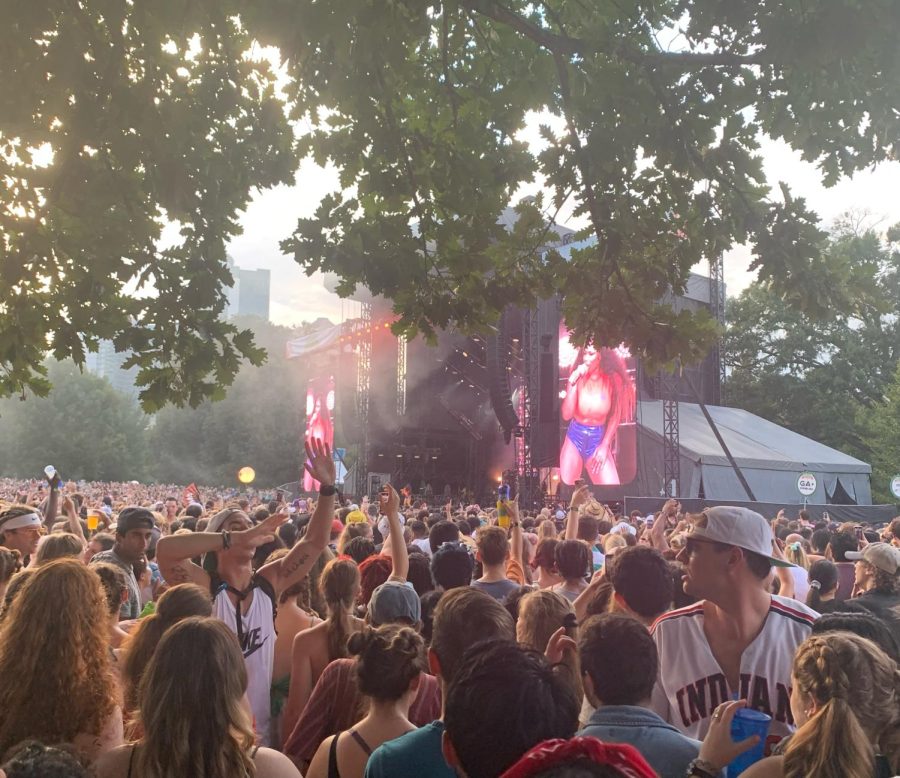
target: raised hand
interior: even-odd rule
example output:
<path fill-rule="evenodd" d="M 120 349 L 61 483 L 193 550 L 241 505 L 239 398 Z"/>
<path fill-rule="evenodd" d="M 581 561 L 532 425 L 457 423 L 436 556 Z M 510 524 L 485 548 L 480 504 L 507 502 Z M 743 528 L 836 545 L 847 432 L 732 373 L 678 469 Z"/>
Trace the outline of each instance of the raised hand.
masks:
<path fill-rule="evenodd" d="M 587 502 L 591 495 L 589 488 L 586 484 L 583 484 L 574 490 L 570 502 L 570 510 L 575 510 Z"/>
<path fill-rule="evenodd" d="M 307 441 L 305 445 L 307 457 L 305 468 L 314 480 L 324 485 L 334 485 L 336 478 L 336 470 L 331 450 L 328 444 L 318 439 L 314 438 Z"/>
<path fill-rule="evenodd" d="M 389 484 L 385 484 L 379 494 L 379 513 L 389 517 L 399 514 L 400 500 L 398 492 Z"/>
<path fill-rule="evenodd" d="M 255 526 L 249 529 L 232 533 L 232 545 L 237 545 L 246 548 L 256 548 L 274 540 L 276 530 L 290 518 L 286 511 L 274 513 Z"/>

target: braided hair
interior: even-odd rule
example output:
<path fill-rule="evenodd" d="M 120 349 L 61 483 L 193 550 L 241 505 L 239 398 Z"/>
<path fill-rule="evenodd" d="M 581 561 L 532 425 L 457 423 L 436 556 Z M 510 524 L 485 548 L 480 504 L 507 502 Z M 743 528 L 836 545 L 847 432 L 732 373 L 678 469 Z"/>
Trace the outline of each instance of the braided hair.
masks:
<path fill-rule="evenodd" d="M 798 649 L 793 666 L 795 684 L 792 694 L 800 694 L 803 705 L 816 706 L 816 712 L 793 734 L 784 756 L 784 778 L 814 775 L 824 778 L 870 778 L 875 772 L 875 743 L 894 769 L 900 768 L 900 669 L 883 651 L 870 641 L 846 631 L 810 636 Z"/>

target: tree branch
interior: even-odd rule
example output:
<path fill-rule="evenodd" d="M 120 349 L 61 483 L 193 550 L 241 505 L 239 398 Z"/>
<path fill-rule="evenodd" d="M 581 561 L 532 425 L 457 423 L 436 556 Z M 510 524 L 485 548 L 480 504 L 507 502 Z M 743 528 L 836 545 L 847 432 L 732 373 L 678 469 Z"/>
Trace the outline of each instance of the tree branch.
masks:
<path fill-rule="evenodd" d="M 587 41 L 564 34 L 559 34 L 535 24 L 501 4 L 490 0 L 463 0 L 461 4 L 473 11 L 513 29 L 554 54 L 563 55 L 580 55 L 603 54 L 614 56 L 638 64 L 657 66 L 676 66 L 684 68 L 717 66 L 736 67 L 766 64 L 771 62 L 764 51 L 748 54 L 737 54 L 729 52 L 646 52 L 623 44 L 615 46 L 611 51 L 604 51 Z"/>

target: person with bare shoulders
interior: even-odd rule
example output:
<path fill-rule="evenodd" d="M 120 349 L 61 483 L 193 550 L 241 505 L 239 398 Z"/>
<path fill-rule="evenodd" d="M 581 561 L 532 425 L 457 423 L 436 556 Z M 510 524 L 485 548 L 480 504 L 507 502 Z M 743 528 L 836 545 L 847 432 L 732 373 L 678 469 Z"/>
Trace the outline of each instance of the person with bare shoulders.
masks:
<path fill-rule="evenodd" d="M 636 396 L 635 386 L 622 358 L 614 349 L 598 348 L 591 342 L 577 352 L 576 366 L 570 375 L 561 407 L 562 416 L 569 424 L 560 454 L 560 475 L 564 484 L 574 485 L 586 468 L 592 484 L 618 485 L 620 481 L 613 445 L 618 428 L 622 422 L 630 419 L 634 411 Z"/>
<path fill-rule="evenodd" d="M 318 573 L 316 565 L 304 579 L 285 590 L 279 597 L 275 626 L 277 634 L 273 665 L 273 678 L 271 688 L 272 741 L 279 744 L 282 740 L 282 716 L 289 692 L 292 660 L 292 648 L 295 637 L 300 633 L 322 622 L 321 618 L 310 608 L 310 577 Z M 273 562 L 289 554 L 289 549 L 278 549 L 267 557 L 266 563 Z M 330 555 L 329 550 L 322 553 Z"/>
<path fill-rule="evenodd" d="M 718 705 L 740 697 L 749 707 L 772 716 L 767 750 L 795 729 L 791 710 L 791 666 L 796 648 L 808 637 L 818 614 L 795 600 L 771 594 L 766 590 L 774 566 L 787 567 L 788 563 L 774 551 L 771 527 L 761 515 L 743 507 L 713 507 L 694 517 L 686 534 L 686 544 L 676 559 L 685 565 L 684 592 L 702 599 L 697 604 L 665 613 L 650 628 L 659 653 L 658 679 L 653 692 L 652 709 L 687 736 L 700 740 L 705 736 Z"/>
<path fill-rule="evenodd" d="M 300 774 L 287 758 L 272 749 L 255 746 L 252 722 L 244 697 L 248 687 L 248 674 L 240 646 L 232 630 L 219 619 L 206 617 L 188 617 L 172 627 L 163 637 L 147 668 L 140 703 L 140 718 L 144 736 L 136 743 L 119 747 L 104 755 L 95 765 L 97 778 L 163 778 L 167 776 L 238 776 L 245 778 L 300 778 Z"/>
<path fill-rule="evenodd" d="M 380 745 L 416 729 L 408 718 L 410 706 L 416 695 L 422 673 L 427 671 L 423 639 L 413 628 L 390 624 L 374 629 L 368 628 L 353 635 L 348 642 L 348 651 L 357 657 L 356 670 L 358 688 L 369 700 L 368 714 L 350 730 L 326 738 L 319 747 L 306 773 L 306 778 L 363 778 L 369 756 Z"/>
<path fill-rule="evenodd" d="M 334 507 L 335 467 L 331 451 L 327 444 L 314 440 L 306 443 L 306 470 L 321 484 L 320 497 L 303 540 L 297 543 L 285 557 L 254 571 L 252 565 L 255 548 L 273 540 L 275 531 L 290 517 L 286 512 L 277 512 L 254 527 L 246 512 L 238 508 L 226 508 L 211 518 L 206 532 L 162 537 L 157 546 L 157 558 L 162 576 L 170 584 L 193 582 L 206 589 L 213 598 L 213 614 L 227 624 L 237 634 L 249 675 L 248 694 L 260 743 L 270 743 L 271 697 L 275 640 L 275 607 L 280 594 L 305 577 L 328 543 Z M 204 554 L 204 567 L 194 564 L 191 560 Z"/>
<path fill-rule="evenodd" d="M 354 616 L 352 612 L 360 587 L 358 566 L 350 559 L 338 558 L 329 562 L 322 571 L 320 584 L 328 609 L 327 620 L 297 634 L 293 641 L 290 670 L 290 689 L 284 711 L 282 731 L 287 735 L 291 733 L 325 667 L 336 658 L 348 657 L 347 643 L 349 638 L 364 627 L 364 621 Z"/>

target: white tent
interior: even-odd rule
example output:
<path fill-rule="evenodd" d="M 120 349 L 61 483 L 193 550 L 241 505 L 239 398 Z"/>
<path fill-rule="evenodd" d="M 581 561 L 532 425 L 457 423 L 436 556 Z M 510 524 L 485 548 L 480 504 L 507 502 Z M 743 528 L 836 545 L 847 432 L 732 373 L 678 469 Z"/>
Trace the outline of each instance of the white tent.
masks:
<path fill-rule="evenodd" d="M 815 492 L 805 498 L 811 505 L 851 501 L 857 505 L 871 504 L 870 465 L 741 409 L 717 406 L 706 406 L 720 433 L 758 501 L 787 504 L 804 502 L 796 484 L 802 472 L 814 473 L 817 483 Z M 679 403 L 680 491 L 684 498 L 703 496 L 709 500 L 746 499 L 744 490 L 698 404 Z M 658 494 L 663 482 L 663 410 L 661 401 L 643 401 L 638 403 L 638 482 L 627 491 L 636 494 Z"/>

